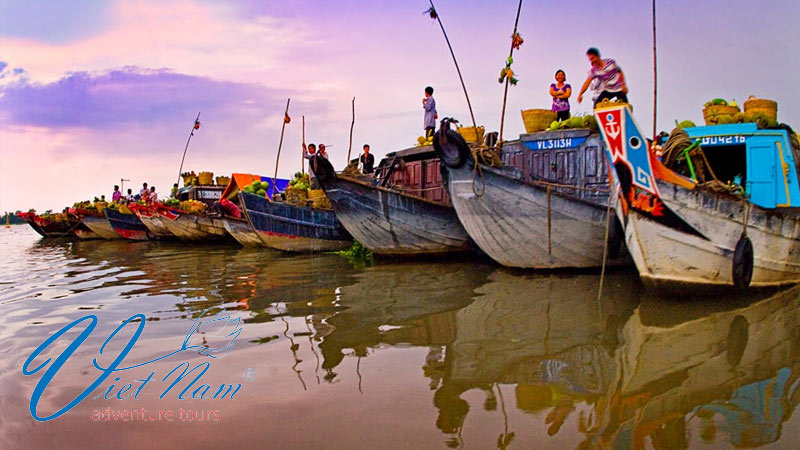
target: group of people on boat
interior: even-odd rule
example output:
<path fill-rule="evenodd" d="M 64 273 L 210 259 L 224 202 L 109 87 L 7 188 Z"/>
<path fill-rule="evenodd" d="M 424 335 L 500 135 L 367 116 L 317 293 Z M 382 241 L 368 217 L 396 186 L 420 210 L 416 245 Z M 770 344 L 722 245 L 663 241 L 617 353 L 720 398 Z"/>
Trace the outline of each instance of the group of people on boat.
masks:
<path fill-rule="evenodd" d="M 141 200 L 150 205 L 158 203 L 158 196 L 155 185 L 148 188 L 148 183 L 145 182 L 138 194 L 134 194 L 130 187 L 127 191 L 127 195 L 124 195 L 120 189 L 119 185 L 114 185 L 112 196 L 112 202 L 117 203 L 123 203 L 136 202 Z M 103 195 L 100 201 L 105 201 L 105 196 Z"/>
<path fill-rule="evenodd" d="M 584 93 L 591 87 L 594 94 L 592 98 L 594 105 L 604 100 L 616 100 L 628 103 L 627 95 L 628 89 L 624 74 L 615 60 L 610 58 L 601 58 L 600 51 L 593 47 L 587 50 L 586 54 L 590 63 L 590 69 L 577 97 L 578 103 L 582 102 Z M 555 72 L 555 82 L 550 85 L 549 92 L 553 99 L 551 110 L 557 114 L 557 120 L 562 121 L 570 118 L 570 104 L 569 99 L 572 93 L 572 86 L 566 82 L 566 73 L 560 69 Z"/>

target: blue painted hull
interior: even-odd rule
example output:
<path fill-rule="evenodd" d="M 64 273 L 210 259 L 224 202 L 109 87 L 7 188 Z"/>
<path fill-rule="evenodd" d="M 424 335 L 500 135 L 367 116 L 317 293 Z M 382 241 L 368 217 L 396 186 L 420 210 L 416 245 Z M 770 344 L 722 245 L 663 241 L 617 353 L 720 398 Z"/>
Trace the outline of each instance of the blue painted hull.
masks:
<path fill-rule="evenodd" d="M 240 192 L 244 212 L 265 246 L 279 250 L 295 252 L 329 251 L 347 248 L 352 244 L 352 236 L 345 230 L 332 211 L 326 211 L 274 202 L 254 194 Z"/>
<path fill-rule="evenodd" d="M 123 214 L 113 209 L 105 208 L 104 211 L 108 220 L 115 232 L 125 239 L 138 240 L 146 240 L 150 239 L 150 234 L 147 228 L 135 214 Z"/>

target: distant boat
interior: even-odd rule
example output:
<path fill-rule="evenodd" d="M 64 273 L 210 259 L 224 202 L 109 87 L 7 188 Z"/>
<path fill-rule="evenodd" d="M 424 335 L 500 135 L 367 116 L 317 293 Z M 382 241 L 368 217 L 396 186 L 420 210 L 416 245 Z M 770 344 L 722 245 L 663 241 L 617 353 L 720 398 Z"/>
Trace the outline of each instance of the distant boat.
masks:
<path fill-rule="evenodd" d="M 767 287 L 800 282 L 800 189 L 798 185 L 798 161 L 800 150 L 796 138 L 784 128 L 760 129 L 752 123 L 706 126 L 685 129 L 689 142 L 701 149 L 703 162 L 714 172 L 715 181 L 703 183 L 667 168 L 650 149 L 630 110 L 624 105 L 615 105 L 595 110 L 614 169 L 613 176 L 619 194 L 616 211 L 624 227 L 625 239 L 642 280 L 656 287 L 708 286 Z"/>
<path fill-rule="evenodd" d="M 389 153 L 375 169 L 375 177 L 344 174 L 336 174 L 327 159 L 318 156 L 309 164 L 316 164 L 315 174 L 331 203 L 336 216 L 351 235 L 362 244 L 377 254 L 407 256 L 467 252 L 471 247 L 471 240 L 459 221 L 442 180 L 439 160 L 430 145 Z"/>
<path fill-rule="evenodd" d="M 103 210 L 105 215 L 114 231 L 120 236 L 125 239 L 141 241 L 149 240 L 152 235 L 147 228 L 137 216 L 132 212 L 120 212 L 119 210 L 106 207 Z M 125 205 L 120 205 L 121 209 Z"/>
<path fill-rule="evenodd" d="M 312 252 L 341 250 L 349 247 L 352 243 L 352 238 L 337 219 L 332 211 L 296 206 L 285 203 L 272 201 L 267 198 L 248 192 L 241 192 L 240 196 L 243 212 L 265 246 L 279 250 L 291 252 Z"/>
<path fill-rule="evenodd" d="M 587 128 L 542 132 L 522 135 L 519 140 L 504 143 L 502 147 L 502 165 L 495 167 L 474 161 L 470 148 L 459 134 L 450 129 L 440 129 L 434 139 L 434 145 L 447 168 L 446 185 L 459 219 L 474 242 L 496 262 L 509 267 L 542 269 L 599 267 L 603 264 L 606 230 L 609 226 L 609 264 L 618 265 L 630 262 L 622 247 L 620 233 L 614 233 L 620 228 L 612 222 L 607 225 L 609 183 L 601 136 Z"/>
<path fill-rule="evenodd" d="M 65 214 L 50 214 L 38 215 L 32 212 L 20 213 L 19 217 L 26 221 L 37 233 L 44 237 L 62 237 L 73 236 L 71 232 L 69 221 Z"/>
<path fill-rule="evenodd" d="M 221 218 L 205 213 L 190 213 L 177 208 L 163 208 L 159 210 L 159 223 L 172 234 L 184 242 L 205 243 L 219 243 L 231 240 L 231 236 L 227 233 Z M 226 186 L 212 185 L 194 185 L 185 187 L 178 191 L 177 199 L 181 201 L 193 200 L 204 203 L 210 208 L 220 197 Z"/>

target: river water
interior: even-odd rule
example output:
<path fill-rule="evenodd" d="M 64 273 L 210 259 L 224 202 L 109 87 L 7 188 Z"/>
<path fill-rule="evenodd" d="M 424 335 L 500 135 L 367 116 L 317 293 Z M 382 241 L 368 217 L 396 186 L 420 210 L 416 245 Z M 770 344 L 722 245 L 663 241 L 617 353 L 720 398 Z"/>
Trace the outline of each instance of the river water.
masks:
<path fill-rule="evenodd" d="M 384 262 L 362 268 L 335 255 L 295 256 L 231 246 L 195 247 L 173 243 L 43 240 L 25 225 L 0 231 L 0 448 L 305 448 L 479 448 L 795 448 L 800 439 L 800 420 L 794 413 L 800 398 L 800 290 L 699 299 L 659 298 L 645 292 L 633 271 L 608 272 L 601 300 L 597 300 L 598 273 L 539 273 L 511 271 L 480 259 L 444 262 Z M 58 339 L 35 352 L 52 334 L 86 316 Z M 130 317 L 130 321 L 100 351 L 108 337 Z M 66 409 L 85 390 L 88 396 Z"/>

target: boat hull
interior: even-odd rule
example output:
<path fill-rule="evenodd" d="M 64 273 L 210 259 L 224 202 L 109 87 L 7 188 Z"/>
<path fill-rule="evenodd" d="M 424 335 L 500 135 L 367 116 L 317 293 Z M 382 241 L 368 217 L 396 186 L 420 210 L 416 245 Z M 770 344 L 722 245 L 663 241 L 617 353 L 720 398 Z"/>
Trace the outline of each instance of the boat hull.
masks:
<path fill-rule="evenodd" d="M 733 286 L 733 255 L 738 241 L 744 229 L 745 205 L 742 201 L 717 194 L 688 189 L 658 180 L 661 202 L 698 233 L 689 233 L 658 222 L 633 209 L 629 210 L 625 227 L 625 239 L 641 278 L 645 284 L 658 288 L 678 288 L 685 285 Z M 800 283 L 800 213 L 793 211 L 767 210 L 751 205 L 747 226 L 747 235 L 753 245 L 753 272 L 750 287 L 768 287 Z M 624 216 L 618 206 L 618 216 Z"/>
<path fill-rule="evenodd" d="M 457 169 L 449 168 L 448 189 L 455 209 L 461 222 L 472 239 L 484 252 L 497 262 L 508 267 L 543 269 L 600 267 L 603 263 L 608 209 L 598 204 L 555 193 L 548 196 L 546 188 L 524 183 L 517 177 L 515 168 L 496 169 L 483 166 L 481 179 L 477 180 L 479 193 L 483 189 L 483 195 L 479 196 L 473 192 L 473 171 L 468 163 Z M 629 262 L 623 252 L 617 252 L 616 258 L 609 258 L 608 263 L 613 266 Z M 548 230 L 548 214 L 550 218 L 550 230 Z"/>
<path fill-rule="evenodd" d="M 83 224 L 81 224 L 73 229 L 72 233 L 80 239 L 85 240 L 90 240 L 103 239 L 102 237 L 93 231 Z"/>
<path fill-rule="evenodd" d="M 186 242 L 219 243 L 229 241 L 230 237 L 225 228 L 221 218 L 215 218 L 202 214 L 179 214 L 176 218 L 170 219 L 162 215 L 159 218 L 161 222 L 169 231 L 173 235 Z"/>
<path fill-rule="evenodd" d="M 174 238 L 175 236 L 167 227 L 161 219 L 159 211 L 163 207 L 159 205 L 153 206 L 145 206 L 135 205 L 131 208 L 137 216 L 148 230 L 151 236 L 152 237 L 161 239 L 168 238 Z"/>
<path fill-rule="evenodd" d="M 115 232 L 108 219 L 104 216 L 101 217 L 87 216 L 84 217 L 82 222 L 92 231 L 99 236 L 105 239 L 121 239 L 122 237 Z"/>
<path fill-rule="evenodd" d="M 73 236 L 71 227 L 68 221 L 58 222 L 49 220 L 31 213 L 24 213 L 25 215 L 21 216 L 35 231 L 43 237 L 64 237 Z"/>
<path fill-rule="evenodd" d="M 345 249 L 352 245 L 352 238 L 332 212 L 274 202 L 262 197 L 246 192 L 241 193 L 243 212 L 265 246 L 275 249 L 290 252 L 307 252 L 330 251 Z"/>
<path fill-rule="evenodd" d="M 376 254 L 389 255 L 409 255 L 440 254 L 469 251 L 471 244 L 468 234 L 459 221 L 455 210 L 451 207 L 438 204 L 420 198 L 356 181 L 339 176 L 321 184 L 331 202 L 336 217 L 353 237 Z"/>
<path fill-rule="evenodd" d="M 253 247 L 264 246 L 264 245 L 258 233 L 254 231 L 246 219 L 239 219 L 231 217 L 224 217 L 222 220 L 226 231 L 238 242 L 243 246 L 248 247 Z"/>
<path fill-rule="evenodd" d="M 115 232 L 122 238 L 127 239 L 140 241 L 149 240 L 151 235 L 149 234 L 148 230 L 141 221 L 135 214 L 124 214 L 112 209 L 106 208 L 104 212 L 108 221 Z"/>

